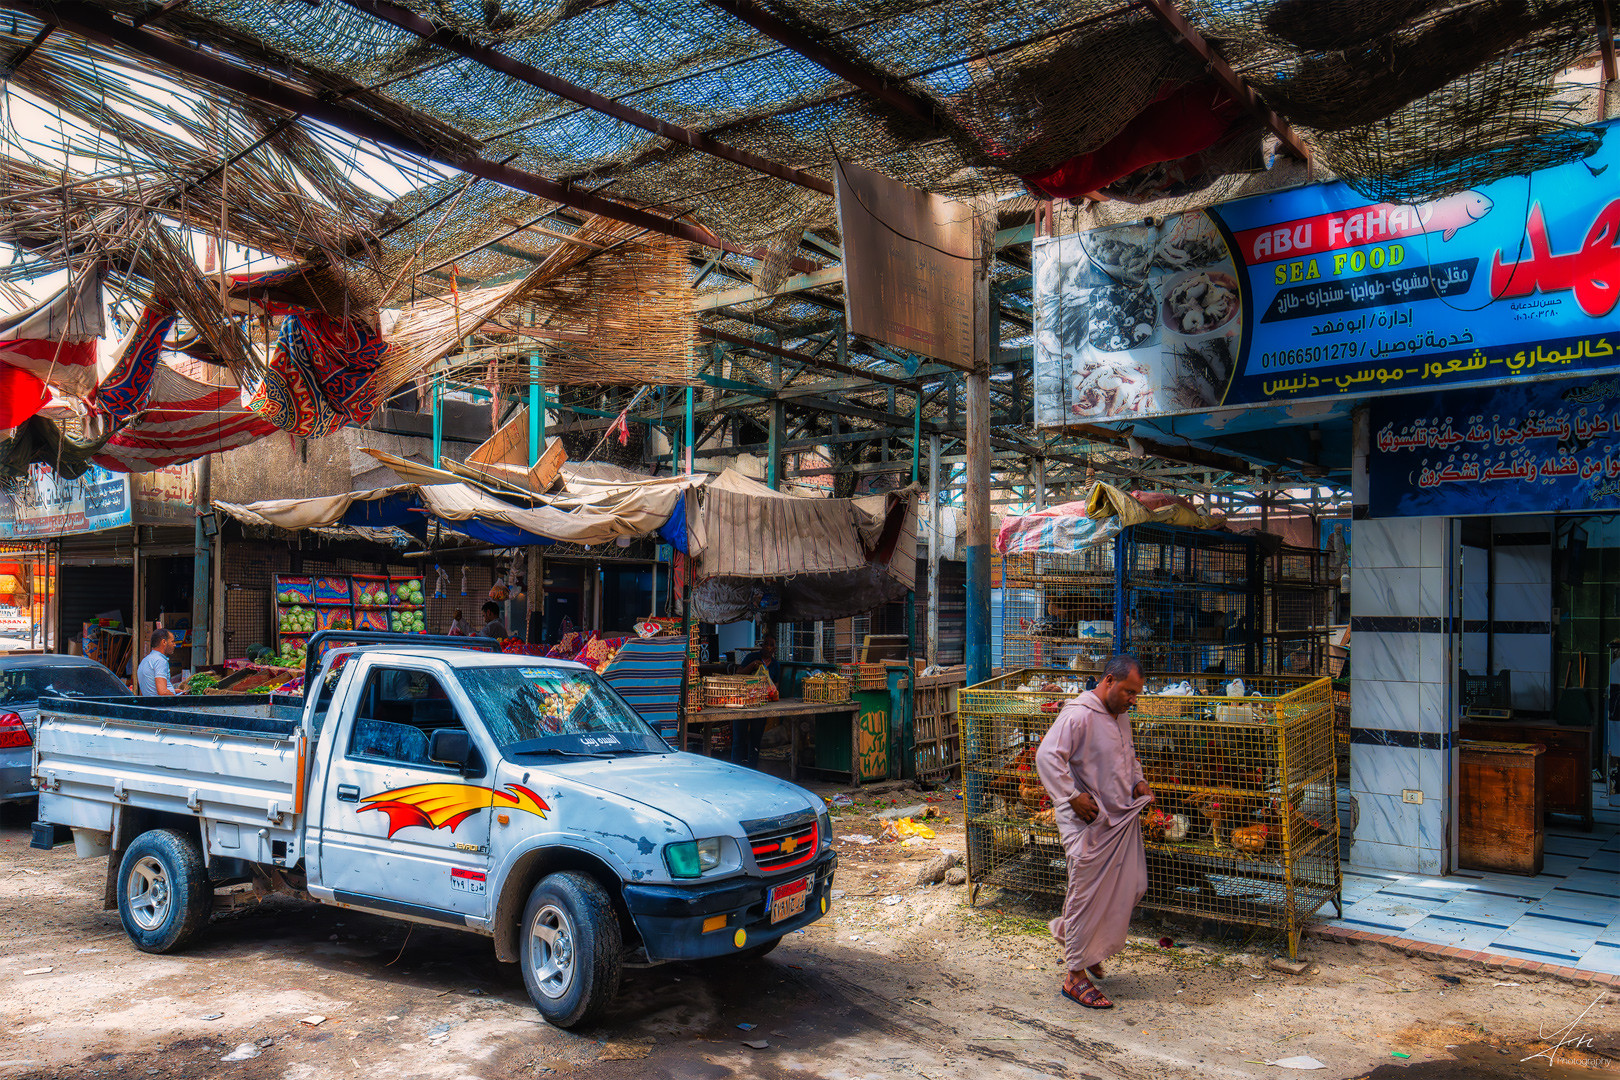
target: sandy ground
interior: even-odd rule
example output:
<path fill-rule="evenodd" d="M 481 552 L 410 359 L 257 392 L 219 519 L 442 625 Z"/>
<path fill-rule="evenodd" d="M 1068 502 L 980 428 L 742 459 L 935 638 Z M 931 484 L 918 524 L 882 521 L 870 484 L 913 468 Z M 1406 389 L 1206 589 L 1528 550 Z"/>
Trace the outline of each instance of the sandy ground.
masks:
<path fill-rule="evenodd" d="M 597 1078 L 843 1078 L 1052 1077 L 1091 1080 L 1293 1075 L 1257 1062 L 1307 1054 L 1326 1064 L 1319 1077 L 1593 1077 L 1620 1073 L 1620 1000 L 1595 989 L 1402 957 L 1389 951 L 1306 941 L 1311 971 L 1297 977 L 1268 969 L 1275 942 L 1143 921 L 1105 986 L 1119 1007 L 1107 1012 L 1087 1012 L 1058 996 L 1061 960 L 1044 927 L 1045 903 L 983 890 L 972 907 L 965 887 L 914 887 L 915 870 L 942 847 L 963 848 L 959 824 L 942 825 L 937 840 L 914 849 L 840 841 L 842 898 L 831 914 L 752 967 L 672 965 L 628 972 L 620 1000 L 602 1027 L 572 1034 L 547 1027 L 529 1005 L 517 967 L 496 962 L 486 940 L 289 900 L 216 915 L 209 933 L 185 955 L 151 956 L 131 948 L 114 913 L 100 910 L 104 861 L 76 861 L 70 845 L 45 853 L 28 848 L 27 815 L 11 809 L 0 825 L 0 1078 L 230 1077 L 317 1080 L 369 1076 L 439 1080 L 577 1075 Z M 841 833 L 879 833 L 860 805 L 840 814 Z M 1584 1041 L 1528 1061 L 1554 1032 Z M 219 1059 L 246 1043 L 258 1056 L 234 1064 Z M 957 822 L 960 803 L 939 804 Z"/>

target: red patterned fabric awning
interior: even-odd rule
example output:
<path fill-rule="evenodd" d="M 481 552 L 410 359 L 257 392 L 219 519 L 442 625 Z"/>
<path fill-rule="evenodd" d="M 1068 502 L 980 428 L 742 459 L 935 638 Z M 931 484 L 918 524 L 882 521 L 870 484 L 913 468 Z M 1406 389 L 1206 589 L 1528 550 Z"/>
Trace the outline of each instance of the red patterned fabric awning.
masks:
<path fill-rule="evenodd" d="M 143 409 L 129 424 L 112 436 L 93 460 L 107 469 L 124 472 L 139 472 L 191 461 L 213 453 L 234 449 L 278 431 L 277 427 L 242 405 L 240 389 L 234 385 L 216 386 L 194 380 L 167 366 L 159 365 L 152 374 Z"/>

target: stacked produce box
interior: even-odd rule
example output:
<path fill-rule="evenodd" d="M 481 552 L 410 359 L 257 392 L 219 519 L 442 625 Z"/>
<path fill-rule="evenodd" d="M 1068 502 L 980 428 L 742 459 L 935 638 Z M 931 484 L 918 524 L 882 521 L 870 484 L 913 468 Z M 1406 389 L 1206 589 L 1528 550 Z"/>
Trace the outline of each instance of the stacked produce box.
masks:
<path fill-rule="evenodd" d="M 273 616 L 275 628 L 275 649 L 274 664 L 287 667 L 302 667 L 305 658 L 308 636 L 317 629 L 317 617 L 315 580 L 307 576 L 274 575 L 275 607 Z"/>
<path fill-rule="evenodd" d="M 422 578 L 417 576 L 404 577 L 396 576 L 390 579 L 390 602 L 392 606 L 390 613 L 390 628 L 396 632 L 425 633 L 426 628 L 424 604 L 425 598 Z"/>

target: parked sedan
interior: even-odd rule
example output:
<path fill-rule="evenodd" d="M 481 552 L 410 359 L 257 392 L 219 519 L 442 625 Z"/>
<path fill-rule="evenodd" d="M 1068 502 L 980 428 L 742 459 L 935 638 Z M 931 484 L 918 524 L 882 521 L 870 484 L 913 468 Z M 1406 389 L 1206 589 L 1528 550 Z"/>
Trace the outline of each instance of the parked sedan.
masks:
<path fill-rule="evenodd" d="M 61 655 L 0 655 L 0 803 L 33 798 L 35 791 L 31 776 L 33 739 L 41 697 L 88 697 L 133 696 L 129 688 L 102 664 L 86 658 Z"/>

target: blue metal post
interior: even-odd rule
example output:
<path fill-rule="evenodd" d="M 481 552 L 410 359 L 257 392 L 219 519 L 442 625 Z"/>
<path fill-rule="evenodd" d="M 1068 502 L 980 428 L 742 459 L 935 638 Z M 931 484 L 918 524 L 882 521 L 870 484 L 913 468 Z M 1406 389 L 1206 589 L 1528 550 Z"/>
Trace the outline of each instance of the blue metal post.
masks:
<path fill-rule="evenodd" d="M 688 386 L 686 390 L 684 438 L 685 448 L 685 471 L 690 476 L 693 472 L 695 431 L 695 419 L 694 415 L 695 401 L 695 392 L 693 387 Z"/>
<path fill-rule="evenodd" d="M 443 438 L 442 377 L 435 377 L 433 382 L 432 401 L 432 460 L 435 468 L 441 468 Z"/>

